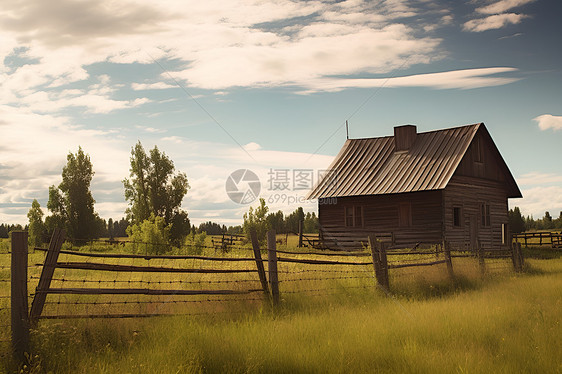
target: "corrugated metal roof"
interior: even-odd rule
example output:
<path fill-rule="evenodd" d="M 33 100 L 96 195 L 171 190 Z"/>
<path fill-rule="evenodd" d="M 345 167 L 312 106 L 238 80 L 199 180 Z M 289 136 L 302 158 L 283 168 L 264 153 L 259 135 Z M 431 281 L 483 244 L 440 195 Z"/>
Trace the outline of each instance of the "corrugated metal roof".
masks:
<path fill-rule="evenodd" d="M 444 189 L 447 185 L 465 154 L 478 130 L 485 127 L 483 123 L 422 133 L 417 134 L 415 142 L 409 150 L 405 151 L 395 152 L 394 136 L 362 139 L 348 139 L 328 169 L 334 177 L 320 182 L 308 195 L 308 199 L 331 197 L 388 194 Z"/>

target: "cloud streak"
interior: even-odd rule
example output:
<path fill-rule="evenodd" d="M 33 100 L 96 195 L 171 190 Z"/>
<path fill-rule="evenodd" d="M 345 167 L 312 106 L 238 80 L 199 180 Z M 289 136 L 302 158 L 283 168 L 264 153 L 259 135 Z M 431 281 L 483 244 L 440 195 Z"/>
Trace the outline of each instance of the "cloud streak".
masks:
<path fill-rule="evenodd" d="M 516 24 L 520 23 L 522 19 L 526 18 L 527 16 L 522 14 L 508 13 L 499 14 L 491 15 L 487 17 L 479 19 L 474 19 L 469 21 L 464 24 L 463 29 L 466 31 L 477 32 L 481 32 L 494 29 L 498 29 L 502 28 L 507 25 L 512 24 Z"/>
<path fill-rule="evenodd" d="M 478 15 L 487 15 L 483 18 L 474 18 L 464 23 L 463 28 L 464 31 L 475 32 L 481 32 L 496 29 L 500 29 L 509 25 L 517 24 L 529 16 L 519 13 L 507 12 L 515 8 L 534 2 L 536 0 L 501 0 L 499 1 L 495 1 L 484 6 L 476 8 L 475 11 Z"/>
<path fill-rule="evenodd" d="M 519 78 L 494 76 L 503 73 L 509 73 L 516 72 L 518 69 L 507 67 L 499 67 L 495 68 L 488 68 L 470 69 L 433 73 L 412 75 L 408 76 L 385 78 L 357 79 L 349 79 L 323 78 L 309 81 L 303 85 L 309 88 L 301 93 L 311 93 L 321 91 L 339 91 L 350 87 L 371 88 L 384 86 L 385 87 L 424 87 L 436 89 L 470 89 L 483 87 L 504 85 L 518 81 Z"/>

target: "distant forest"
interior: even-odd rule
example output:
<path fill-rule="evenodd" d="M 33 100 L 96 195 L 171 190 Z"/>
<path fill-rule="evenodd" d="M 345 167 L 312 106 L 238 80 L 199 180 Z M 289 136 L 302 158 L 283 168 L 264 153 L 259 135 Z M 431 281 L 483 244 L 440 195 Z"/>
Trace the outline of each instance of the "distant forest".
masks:
<path fill-rule="evenodd" d="M 534 219 L 532 215 L 524 217 L 521 213 L 519 207 L 514 208 L 509 210 L 509 224 L 512 233 L 519 233 L 527 231 L 544 230 L 562 230 L 562 210 L 559 214 L 559 217 L 554 219 L 548 211 L 546 211 L 544 216 L 539 219 Z"/>
<path fill-rule="evenodd" d="M 303 230 L 306 233 L 318 233 L 318 220 L 314 212 L 307 212 L 306 214 L 300 206 L 295 211 L 288 215 L 284 215 L 282 211 L 268 214 L 266 217 L 270 227 L 278 233 L 297 233 L 299 220 L 304 221 Z M 509 210 L 509 222 L 512 233 L 518 233 L 526 231 L 545 230 L 562 230 L 562 210 L 557 218 L 553 218 L 548 210 L 543 217 L 536 219 L 532 216 L 523 216 L 520 211 L 519 206 Z M 205 232 L 209 235 L 219 235 L 224 233 L 233 234 L 243 234 L 243 229 L 242 225 L 230 226 L 222 225 L 213 221 L 202 222 L 199 226 L 191 225 L 191 233 L 198 233 Z M 108 221 L 103 220 L 97 237 L 109 237 L 107 238 L 127 237 L 126 229 L 131 224 L 125 217 L 118 220 L 109 219 Z M 18 230 L 27 230 L 28 226 L 19 224 L 3 224 L 0 224 L 0 238 L 8 238 L 11 231 Z M 44 235 L 48 236 L 47 231 Z"/>

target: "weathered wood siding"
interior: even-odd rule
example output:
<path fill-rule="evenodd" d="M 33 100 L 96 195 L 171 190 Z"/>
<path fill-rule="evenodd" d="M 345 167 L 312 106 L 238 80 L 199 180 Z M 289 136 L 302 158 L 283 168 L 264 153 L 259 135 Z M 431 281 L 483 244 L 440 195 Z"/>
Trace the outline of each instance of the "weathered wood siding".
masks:
<path fill-rule="evenodd" d="M 484 250 L 501 249 L 502 245 L 502 224 L 507 225 L 508 221 L 507 213 L 508 209 L 505 187 L 501 182 L 472 177 L 454 175 L 443 194 L 445 219 L 445 239 L 455 248 L 473 251 L 478 239 Z M 490 208 L 490 225 L 486 227 L 482 221 L 481 204 L 488 204 Z M 453 215 L 454 207 L 461 207 L 461 220 L 459 228 L 453 225 Z"/>
<path fill-rule="evenodd" d="M 485 249 L 500 249 L 502 245 L 502 224 L 508 225 L 508 205 L 507 201 L 508 191 L 506 170 L 502 167 L 503 163 L 498 160 L 498 155 L 491 140 L 482 131 L 478 131 L 450 181 L 444 191 L 445 237 L 453 246 L 468 250 L 474 250 L 478 242 Z M 486 226 L 482 221 L 481 207 L 482 203 L 490 206 L 490 225 Z M 453 225 L 453 208 L 458 206 L 461 210 L 461 222 L 459 228 Z"/>
<path fill-rule="evenodd" d="M 323 239 L 331 247 L 336 240 L 340 246 L 347 248 L 361 248 L 361 242 L 366 245 L 368 234 L 378 234 L 388 240 L 388 236 L 392 233 L 394 245 L 399 246 L 408 246 L 417 243 L 439 243 L 442 239 L 442 191 L 424 191 L 411 193 L 385 195 L 341 197 L 331 200 L 332 204 L 319 204 L 319 221 Z M 345 207 L 363 206 L 363 224 L 358 227 L 347 227 L 345 220 Z M 409 204 L 411 215 L 411 226 L 401 226 L 400 213 L 400 204 Z"/>
<path fill-rule="evenodd" d="M 499 155 L 494 150 L 495 147 L 491 140 L 481 130 L 478 131 L 464 156 L 456 170 L 454 175 L 461 176 L 466 176 L 480 178 L 502 182 L 506 182 L 506 171 L 501 160 L 498 159 Z"/>

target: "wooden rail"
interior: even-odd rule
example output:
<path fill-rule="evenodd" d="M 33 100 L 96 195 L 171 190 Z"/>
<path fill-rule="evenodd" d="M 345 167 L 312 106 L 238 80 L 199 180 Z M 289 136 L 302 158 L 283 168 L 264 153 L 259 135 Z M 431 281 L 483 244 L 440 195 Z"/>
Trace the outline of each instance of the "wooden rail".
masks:
<path fill-rule="evenodd" d="M 84 252 L 64 250 L 60 250 L 59 254 L 66 254 L 78 256 L 100 258 L 115 258 L 142 259 L 146 260 L 171 259 L 194 259 L 210 261 L 217 261 L 221 262 L 228 261 L 238 262 L 249 261 L 255 261 L 255 258 L 249 257 L 212 257 L 192 255 L 140 255 L 132 254 L 110 253 L 100 253 Z M 48 252 L 48 249 L 36 247 L 33 249 L 35 250 Z"/>
<path fill-rule="evenodd" d="M 524 233 L 513 234 L 513 239 L 517 242 L 521 242 L 526 246 L 532 245 L 545 246 L 550 246 L 554 248 L 562 248 L 562 233 L 556 232 L 526 232 Z"/>
<path fill-rule="evenodd" d="M 175 268 L 165 267 L 143 266 L 109 264 L 86 262 L 57 262 L 56 267 L 59 268 L 70 269 L 93 270 L 120 272 L 147 272 L 170 273 L 209 273 L 214 274 L 237 273 L 248 273 L 257 272 L 257 269 L 215 269 L 193 268 Z"/>
<path fill-rule="evenodd" d="M 46 251 L 46 258 L 31 307 L 30 319 L 31 323 L 35 323 L 42 318 L 57 318 L 52 316 L 43 316 L 43 309 L 48 294 L 91 295 L 168 295 L 173 296 L 220 295 L 242 295 L 262 291 L 268 293 L 263 263 L 259 247 L 254 252 L 254 257 L 214 257 L 187 255 L 142 255 L 118 253 L 92 253 L 61 250 L 64 239 L 64 232 L 60 230 L 55 230 L 48 249 L 36 248 L 37 250 Z M 123 273 L 170 273 L 187 274 L 191 273 L 200 274 L 228 274 L 259 273 L 262 289 L 166 289 L 144 288 L 127 287 L 119 288 L 52 287 L 53 276 L 56 269 L 66 269 Z M 153 260 L 166 260 L 191 259 L 215 262 L 255 262 L 256 268 L 246 267 L 232 269 L 215 267 L 216 268 L 187 268 L 176 266 L 149 266 L 127 265 L 95 262 L 95 259 L 141 259 L 146 261 Z M 85 261 L 59 261 L 60 254 L 85 258 Z"/>

